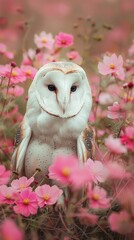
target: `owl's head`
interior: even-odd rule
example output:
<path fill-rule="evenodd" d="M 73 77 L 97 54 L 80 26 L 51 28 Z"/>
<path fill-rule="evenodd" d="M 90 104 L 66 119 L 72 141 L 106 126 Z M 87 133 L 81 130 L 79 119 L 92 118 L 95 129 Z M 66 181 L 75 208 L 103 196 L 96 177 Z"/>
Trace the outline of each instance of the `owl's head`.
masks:
<path fill-rule="evenodd" d="M 33 81 L 29 90 L 29 97 L 32 92 L 35 92 L 39 104 L 42 109 L 49 114 L 63 118 L 67 118 L 72 117 L 78 114 L 81 110 L 86 101 L 88 101 L 89 107 L 89 111 L 90 111 L 92 103 L 91 90 L 85 73 L 83 69 L 79 66 L 73 63 L 69 62 L 55 62 L 53 63 L 49 63 L 40 68 L 35 77 Z"/>

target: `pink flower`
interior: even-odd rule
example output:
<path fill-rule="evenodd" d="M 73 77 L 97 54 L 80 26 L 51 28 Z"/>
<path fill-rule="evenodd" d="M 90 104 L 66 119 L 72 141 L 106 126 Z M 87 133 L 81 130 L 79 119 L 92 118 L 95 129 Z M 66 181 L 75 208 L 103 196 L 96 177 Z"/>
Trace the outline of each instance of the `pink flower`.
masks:
<path fill-rule="evenodd" d="M 0 165 L 0 185 L 7 184 L 11 175 L 11 171 L 10 170 L 6 170 L 4 165 Z"/>
<path fill-rule="evenodd" d="M 16 213 L 20 213 L 22 215 L 26 217 L 30 216 L 30 214 L 35 214 L 37 213 L 38 205 L 36 195 L 36 193 L 31 191 L 29 188 L 28 188 L 24 189 L 24 190 L 20 192 L 18 200 L 16 202 L 16 206 L 13 207 L 13 208 Z"/>
<path fill-rule="evenodd" d="M 45 185 L 39 186 L 35 189 L 36 194 L 38 202 L 39 207 L 41 207 L 41 208 L 45 205 L 51 205 L 55 204 L 60 196 L 62 195 L 63 191 L 56 186 L 57 185 L 52 186 L 52 187 L 46 184 Z"/>
<path fill-rule="evenodd" d="M 122 133 L 121 139 L 121 143 L 125 145 L 123 146 L 126 147 L 130 150 L 134 152 L 134 126 L 129 126 L 125 128 L 125 131 L 123 135 Z"/>
<path fill-rule="evenodd" d="M 65 48 L 70 46 L 74 44 L 74 42 L 73 35 L 64 33 L 63 32 L 59 32 L 59 34 L 55 36 L 55 43 L 57 47 L 61 48 Z"/>
<path fill-rule="evenodd" d="M 49 167 L 49 178 L 58 181 L 58 182 L 66 185 L 70 184 L 70 176 L 74 169 L 76 169 L 78 166 L 78 159 L 73 156 L 58 156 L 60 157 L 56 157 L 54 161 L 53 160 L 53 164 Z"/>
<path fill-rule="evenodd" d="M 128 210 L 132 217 L 134 217 L 134 182 L 132 177 L 130 180 L 129 178 L 129 182 L 127 182 L 128 184 L 124 186 L 125 185 L 122 185 L 116 190 L 117 194 L 116 196 L 123 209 L 124 209 Z"/>
<path fill-rule="evenodd" d="M 2 223 L 0 226 L 0 236 L 1 236 L 3 240 L 24 240 L 24 235 L 21 229 L 18 228 L 18 227 L 13 220 L 6 218 Z"/>
<path fill-rule="evenodd" d="M 46 32 L 42 31 L 40 34 L 40 35 L 35 34 L 34 39 L 34 41 L 38 48 L 42 48 L 44 47 L 48 49 L 52 49 L 54 44 L 54 40 L 52 34 L 50 33 L 47 34 Z"/>
<path fill-rule="evenodd" d="M 13 141 L 12 140 L 8 138 L 4 139 L 2 139 L 4 138 L 0 139 L 0 145 L 2 150 L 6 153 L 11 153 L 13 150 Z"/>
<path fill-rule="evenodd" d="M 128 178 L 132 175 L 128 172 L 126 172 L 125 168 L 123 166 L 116 162 L 108 162 L 106 165 L 108 173 L 108 177 L 112 179 L 119 179 Z"/>
<path fill-rule="evenodd" d="M 123 59 L 121 55 L 118 57 L 117 58 L 116 54 L 112 54 L 111 56 L 104 56 L 103 61 L 104 62 L 99 62 L 98 66 L 99 72 L 100 73 L 103 75 L 107 75 L 110 74 L 114 75 L 114 76 L 119 78 L 120 80 L 124 80 L 125 76 L 125 74 L 123 66 Z"/>
<path fill-rule="evenodd" d="M 23 95 L 24 91 L 24 88 L 17 85 L 13 86 L 15 87 L 10 87 L 8 90 L 8 94 L 11 95 L 15 96 L 19 96 Z"/>
<path fill-rule="evenodd" d="M 10 60 L 14 58 L 14 54 L 11 52 L 7 51 L 7 48 L 5 44 L 1 43 L 0 44 L 0 54 L 4 55 L 5 56 L 9 59 L 10 59 Z"/>
<path fill-rule="evenodd" d="M 12 189 L 12 187 L 7 187 L 6 185 L 2 185 L 1 187 L 0 185 L 0 203 L 3 204 L 12 204 L 14 203 L 17 196 L 17 192 L 16 194 L 15 190 Z"/>
<path fill-rule="evenodd" d="M 125 118 L 126 114 L 126 112 L 124 108 L 123 109 L 123 105 L 119 104 L 118 102 L 114 102 L 112 106 L 108 106 L 108 118 L 115 119 Z"/>
<path fill-rule="evenodd" d="M 6 51 L 4 55 L 9 59 L 11 60 L 15 57 L 14 56 L 13 52 L 11 52 L 7 51 L 7 53 Z"/>
<path fill-rule="evenodd" d="M 69 180 L 70 184 L 69 186 L 73 188 L 71 189 L 78 190 L 84 186 L 84 185 L 88 183 L 92 180 L 92 176 L 89 171 L 89 169 L 86 165 L 84 166 L 79 166 L 74 169 L 73 170 L 70 175 Z"/>
<path fill-rule="evenodd" d="M 111 230 L 117 232 L 121 234 L 126 234 L 132 232 L 134 228 L 134 221 L 132 221 L 130 216 L 128 212 L 124 210 L 118 213 L 114 213 L 114 212 L 109 216 L 108 221 L 110 225 Z"/>
<path fill-rule="evenodd" d="M 14 68 L 13 69 L 11 75 L 11 83 L 13 84 L 20 83 L 26 81 L 26 78 L 24 74 L 20 68 L 16 67 Z M 8 77 L 10 76 L 10 70 L 9 68 Z"/>
<path fill-rule="evenodd" d="M 37 69 L 31 66 L 27 66 L 29 65 L 25 66 L 22 66 L 21 69 L 24 74 L 26 78 L 30 78 L 33 79 L 37 71 Z"/>
<path fill-rule="evenodd" d="M 113 138 L 113 137 L 111 134 L 109 137 L 105 139 L 105 143 L 106 147 L 108 147 L 110 151 L 116 154 L 120 154 L 128 152 L 127 151 L 126 147 L 122 145 L 121 140 L 120 138 Z"/>
<path fill-rule="evenodd" d="M 8 64 L 4 66 L 0 66 L 0 74 L 1 76 L 5 76 L 5 77 L 9 78 L 11 74 L 11 78 L 10 83 L 13 84 L 14 84 L 26 81 L 26 78 L 24 74 L 21 70 L 20 68 L 16 67 L 13 68 L 11 73 L 11 66 Z"/>
<path fill-rule="evenodd" d="M 87 197 L 88 195 L 89 201 L 89 205 L 91 208 L 98 209 L 105 209 L 109 207 L 110 206 L 109 201 L 110 203 L 110 198 L 107 198 L 107 191 L 106 193 L 105 189 L 101 188 L 97 186 L 95 186 L 92 190 L 91 185 L 89 185 L 88 190 Z"/>
<path fill-rule="evenodd" d="M 89 225 L 93 226 L 96 225 L 98 218 L 98 216 L 94 214 L 89 213 L 88 210 L 89 209 L 84 208 L 80 208 L 79 211 L 79 213 L 75 213 L 70 216 L 74 217 L 78 217 L 81 224 L 84 225 L 88 225 L 89 227 Z"/>
<path fill-rule="evenodd" d="M 8 72 L 9 74 L 9 65 L 0 65 L 0 76 L 7 77 L 8 77 L 7 74 Z M 11 72 L 11 68 L 10 66 L 10 70 Z M 7 68 L 8 68 L 8 69 L 7 70 Z"/>
<path fill-rule="evenodd" d="M 95 183 L 100 182 L 104 182 L 108 176 L 108 172 L 106 168 L 102 163 L 103 162 L 97 161 L 93 161 L 92 159 L 88 159 L 86 163 L 86 164 L 88 167 L 89 175 L 90 175 L 93 182 Z"/>
<path fill-rule="evenodd" d="M 32 177 L 28 179 L 26 179 L 28 178 L 24 176 L 22 177 L 21 177 L 18 179 L 12 181 L 11 184 L 12 188 L 16 190 L 16 191 L 20 191 L 24 190 L 24 189 L 29 187 L 32 182 L 34 181 L 34 177 Z"/>
<path fill-rule="evenodd" d="M 110 93 L 103 92 L 101 93 L 100 94 L 98 100 L 100 104 L 105 105 L 111 104 L 113 102 L 113 98 Z"/>
<path fill-rule="evenodd" d="M 32 65 L 34 59 L 36 55 L 36 51 L 32 49 L 29 49 L 28 51 L 23 54 L 23 58 L 22 65 Z"/>
<path fill-rule="evenodd" d="M 5 44 L 1 43 L 0 44 L 0 54 L 4 54 L 6 52 L 6 48 L 7 49 Z"/>
<path fill-rule="evenodd" d="M 66 54 L 68 59 L 71 61 L 73 61 L 78 64 L 81 65 L 82 63 L 82 58 L 77 51 L 73 50 L 75 51 L 66 52 L 68 53 Z"/>
<path fill-rule="evenodd" d="M 134 55 L 134 40 L 133 38 L 132 44 L 128 50 L 128 52 L 130 56 Z"/>

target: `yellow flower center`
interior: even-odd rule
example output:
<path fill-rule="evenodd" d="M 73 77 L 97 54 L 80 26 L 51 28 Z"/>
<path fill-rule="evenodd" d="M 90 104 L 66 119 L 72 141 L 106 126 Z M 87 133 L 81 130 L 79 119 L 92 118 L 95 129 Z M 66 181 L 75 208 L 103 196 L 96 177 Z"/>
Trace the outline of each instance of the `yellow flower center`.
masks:
<path fill-rule="evenodd" d="M 29 204 L 29 199 L 27 198 L 26 197 L 23 201 L 24 204 L 27 205 Z"/>
<path fill-rule="evenodd" d="M 50 197 L 48 194 L 45 194 L 43 197 L 44 200 L 47 201 L 51 198 Z"/>
<path fill-rule="evenodd" d="M 115 69 L 115 65 L 111 63 L 110 65 L 110 69 Z"/>
<path fill-rule="evenodd" d="M 9 194 L 8 193 L 5 197 L 8 199 L 11 199 L 11 195 Z"/>
<path fill-rule="evenodd" d="M 17 72 L 16 71 L 12 71 L 12 74 L 10 74 L 14 77 L 18 76 L 17 75 Z"/>
<path fill-rule="evenodd" d="M 44 37 L 42 40 L 42 43 L 46 43 L 47 41 L 46 37 L 45 39 Z"/>
<path fill-rule="evenodd" d="M 31 70 L 27 70 L 26 73 L 26 75 L 30 76 L 31 74 Z"/>
<path fill-rule="evenodd" d="M 26 187 L 22 184 L 20 184 L 20 189 L 22 189 Z"/>
<path fill-rule="evenodd" d="M 99 195 L 97 194 L 93 194 L 92 198 L 94 201 L 98 201 L 99 199 Z"/>
<path fill-rule="evenodd" d="M 63 177 L 64 176 L 66 177 L 70 175 L 70 169 L 68 167 L 64 167 L 62 170 Z"/>

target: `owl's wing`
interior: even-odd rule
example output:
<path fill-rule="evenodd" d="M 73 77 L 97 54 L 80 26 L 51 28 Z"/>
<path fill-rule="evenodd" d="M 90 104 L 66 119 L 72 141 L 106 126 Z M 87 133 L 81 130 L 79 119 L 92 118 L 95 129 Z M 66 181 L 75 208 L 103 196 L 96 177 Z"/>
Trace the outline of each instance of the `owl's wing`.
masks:
<path fill-rule="evenodd" d="M 12 170 L 17 172 L 19 175 L 23 175 L 24 173 L 24 161 L 26 150 L 30 140 L 32 132 L 27 119 L 25 116 L 20 126 L 16 135 L 16 141 L 15 139 L 16 148 L 13 154 L 11 161 L 11 166 Z"/>
<path fill-rule="evenodd" d="M 94 159 L 95 157 L 95 134 L 93 129 L 90 125 L 89 122 L 86 127 L 82 132 L 77 141 L 77 149 L 78 157 L 82 162 L 86 162 L 88 158 Z"/>

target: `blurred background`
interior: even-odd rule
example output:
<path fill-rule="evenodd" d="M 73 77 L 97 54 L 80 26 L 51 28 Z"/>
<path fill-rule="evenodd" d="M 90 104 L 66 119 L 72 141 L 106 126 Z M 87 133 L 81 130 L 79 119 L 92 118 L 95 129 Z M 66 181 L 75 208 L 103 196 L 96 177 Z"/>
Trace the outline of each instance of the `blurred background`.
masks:
<path fill-rule="evenodd" d="M 25 50 L 34 46 L 33 38 L 35 33 L 39 33 L 42 31 L 50 32 L 56 35 L 59 31 L 75 34 L 75 43 L 79 51 L 88 51 L 89 56 L 101 54 L 107 51 L 114 52 L 121 52 L 125 54 L 125 49 L 129 46 L 134 35 L 134 0 L 62 0 L 0 0 L 0 42 L 7 43 L 11 51 L 19 52 L 18 53 L 17 57 L 19 57 L 19 53 L 22 49 Z M 83 41 L 82 36 L 86 36 L 87 42 Z"/>

